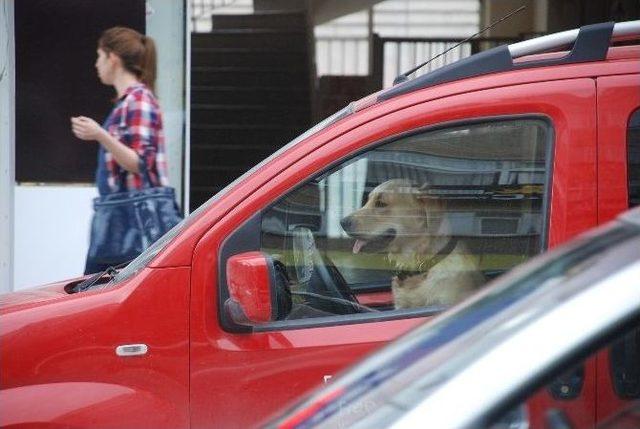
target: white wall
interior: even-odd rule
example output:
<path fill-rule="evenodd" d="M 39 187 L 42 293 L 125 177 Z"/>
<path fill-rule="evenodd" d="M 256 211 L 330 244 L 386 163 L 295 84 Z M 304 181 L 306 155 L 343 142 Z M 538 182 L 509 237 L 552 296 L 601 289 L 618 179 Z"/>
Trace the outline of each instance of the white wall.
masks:
<path fill-rule="evenodd" d="M 15 143 L 15 83 L 14 34 L 13 30 L 14 14 L 14 5 L 12 0 L 0 0 L 0 293 L 12 291 L 13 269 L 13 194 L 15 155 L 14 151 Z"/>
<path fill-rule="evenodd" d="M 98 194 L 94 186 L 15 186 L 15 193 L 14 290 L 26 288 L 82 275 L 88 245 L 89 231 L 92 212 L 91 200 Z"/>

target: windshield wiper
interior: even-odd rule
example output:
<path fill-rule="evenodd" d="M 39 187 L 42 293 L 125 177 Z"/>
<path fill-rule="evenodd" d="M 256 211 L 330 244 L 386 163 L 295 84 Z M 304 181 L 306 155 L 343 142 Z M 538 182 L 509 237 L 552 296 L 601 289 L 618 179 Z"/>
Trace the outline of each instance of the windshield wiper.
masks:
<path fill-rule="evenodd" d="M 103 276 L 108 275 L 110 281 L 116 275 L 119 269 L 123 268 L 131 262 L 131 260 L 114 266 L 109 266 L 104 270 L 95 274 L 81 282 L 76 285 L 72 290 L 76 293 L 85 291 L 88 289 L 100 280 Z"/>

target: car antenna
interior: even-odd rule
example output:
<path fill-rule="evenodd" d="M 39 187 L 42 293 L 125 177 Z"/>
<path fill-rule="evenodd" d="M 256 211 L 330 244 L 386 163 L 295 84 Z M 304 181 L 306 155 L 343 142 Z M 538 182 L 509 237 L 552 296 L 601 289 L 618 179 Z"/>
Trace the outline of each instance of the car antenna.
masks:
<path fill-rule="evenodd" d="M 501 22 L 507 19 L 525 9 L 527 7 L 523 5 L 518 8 L 512 11 L 498 20 L 492 23 L 478 32 L 461 41 L 455 45 L 435 56 L 423 63 L 406 72 L 401 74 L 395 78 L 393 84 L 394 86 L 400 83 L 404 82 L 408 80 L 408 76 L 434 60 L 444 55 L 455 48 L 479 35 L 492 28 Z"/>

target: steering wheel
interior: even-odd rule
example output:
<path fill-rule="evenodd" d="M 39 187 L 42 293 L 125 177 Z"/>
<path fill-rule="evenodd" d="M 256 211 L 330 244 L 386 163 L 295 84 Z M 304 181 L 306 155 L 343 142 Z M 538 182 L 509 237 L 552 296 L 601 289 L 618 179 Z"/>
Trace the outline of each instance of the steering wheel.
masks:
<path fill-rule="evenodd" d="M 333 301 L 329 299 L 319 299 L 312 296 L 307 298 L 309 304 L 322 310 L 340 314 L 349 314 L 359 312 L 357 301 L 351 292 L 345 280 L 331 261 L 323 257 L 317 248 L 313 234 L 309 228 L 298 226 L 293 231 L 293 256 L 297 280 L 304 289 L 308 292 L 330 298 L 338 298 Z"/>

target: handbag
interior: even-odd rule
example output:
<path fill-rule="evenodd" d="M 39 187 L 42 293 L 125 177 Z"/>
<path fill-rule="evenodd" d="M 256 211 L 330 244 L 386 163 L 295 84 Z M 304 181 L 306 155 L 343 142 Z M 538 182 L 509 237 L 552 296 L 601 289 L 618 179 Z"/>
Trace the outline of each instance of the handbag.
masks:
<path fill-rule="evenodd" d="M 109 266 L 117 265 L 135 258 L 180 221 L 182 217 L 175 199 L 175 190 L 171 187 L 152 187 L 146 168 L 142 168 L 143 184 L 142 189 L 104 195 L 93 199 L 94 213 L 91 226 L 90 241 L 85 270 L 85 274 L 101 270 Z"/>

